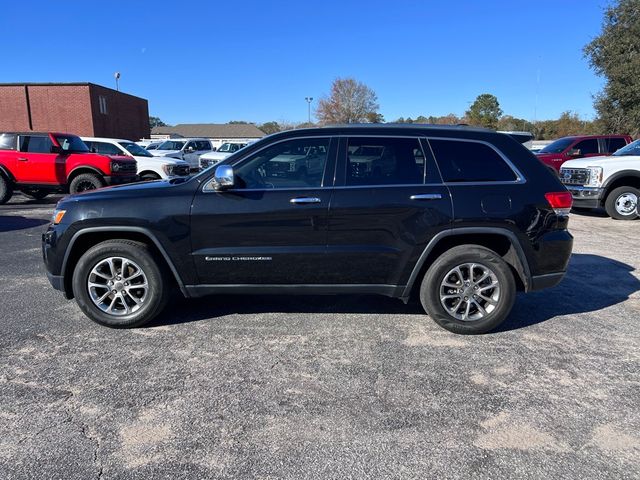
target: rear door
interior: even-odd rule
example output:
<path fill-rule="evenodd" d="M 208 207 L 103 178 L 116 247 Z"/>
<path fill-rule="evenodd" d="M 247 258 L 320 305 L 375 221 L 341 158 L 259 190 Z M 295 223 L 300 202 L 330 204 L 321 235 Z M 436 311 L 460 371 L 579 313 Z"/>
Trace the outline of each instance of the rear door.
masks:
<path fill-rule="evenodd" d="M 627 145 L 626 139 L 621 137 L 606 137 L 601 139 L 601 144 L 602 154 L 609 155 L 614 153 L 618 150 L 622 148 Z"/>
<path fill-rule="evenodd" d="M 67 155 L 63 154 L 51 153 L 52 141 L 48 135 L 19 135 L 18 142 L 18 153 L 16 159 L 16 175 L 18 182 L 28 184 L 66 184 L 66 175 L 65 166 Z"/>
<path fill-rule="evenodd" d="M 326 248 L 328 210 L 333 190 L 333 177 L 335 166 L 336 141 L 328 137 L 302 137 L 283 141 L 267 146 L 234 165 L 235 188 L 219 192 L 205 187 L 199 190 L 193 201 L 191 218 L 193 258 L 201 285 L 245 285 L 322 284 L 327 282 Z M 301 172 L 305 153 L 312 150 L 325 152 L 322 158 L 323 168 L 316 172 Z"/>
<path fill-rule="evenodd" d="M 336 188 L 329 212 L 328 263 L 331 267 L 330 281 L 334 283 L 358 285 L 362 284 L 384 286 L 406 284 L 412 269 L 429 240 L 439 232 L 450 228 L 452 220 L 452 205 L 448 189 L 442 183 L 431 154 L 420 139 L 415 137 L 349 136 L 341 139 Z"/>

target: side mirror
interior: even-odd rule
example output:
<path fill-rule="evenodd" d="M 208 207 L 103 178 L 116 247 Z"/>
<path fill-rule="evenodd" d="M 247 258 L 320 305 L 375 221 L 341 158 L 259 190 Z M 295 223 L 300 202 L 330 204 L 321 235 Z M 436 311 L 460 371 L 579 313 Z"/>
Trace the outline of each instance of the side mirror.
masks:
<path fill-rule="evenodd" d="M 570 149 L 568 153 L 569 156 L 580 156 L 581 154 L 581 153 L 580 149 Z"/>
<path fill-rule="evenodd" d="M 189 153 L 192 153 L 194 150 L 194 148 L 190 146 L 186 148 L 185 151 Z"/>
<path fill-rule="evenodd" d="M 50 148 L 50 153 L 57 154 L 62 154 L 63 152 L 62 148 L 58 146 L 54 145 L 53 144 Z"/>
<path fill-rule="evenodd" d="M 222 190 L 230 188 L 234 186 L 234 172 L 232 167 L 228 165 L 223 165 L 216 168 L 214 175 L 214 188 L 217 190 Z"/>

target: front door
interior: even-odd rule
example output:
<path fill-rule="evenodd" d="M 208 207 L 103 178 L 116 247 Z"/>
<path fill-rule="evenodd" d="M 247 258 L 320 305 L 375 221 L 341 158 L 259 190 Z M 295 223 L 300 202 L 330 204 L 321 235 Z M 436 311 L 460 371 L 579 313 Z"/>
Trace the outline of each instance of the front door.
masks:
<path fill-rule="evenodd" d="M 338 180 L 329 213 L 328 257 L 332 266 L 332 283 L 367 285 L 405 285 L 412 269 L 429 240 L 437 233 L 450 228 L 452 219 L 452 206 L 448 188 L 443 185 L 429 150 L 424 148 L 419 138 L 382 137 L 351 137 L 342 139 L 338 164 Z"/>
<path fill-rule="evenodd" d="M 321 284 L 326 282 L 326 270 L 327 214 L 333 190 L 332 186 L 336 146 L 330 137 L 302 137 L 269 145 L 234 164 L 235 184 L 233 188 L 223 191 L 213 191 L 205 182 L 194 198 L 191 217 L 193 257 L 201 285 L 242 285 Z"/>

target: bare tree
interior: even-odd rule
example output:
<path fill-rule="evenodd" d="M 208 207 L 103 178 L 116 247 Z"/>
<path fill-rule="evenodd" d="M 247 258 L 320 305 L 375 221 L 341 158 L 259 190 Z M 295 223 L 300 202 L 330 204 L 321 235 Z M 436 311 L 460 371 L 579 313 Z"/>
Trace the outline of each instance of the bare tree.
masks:
<path fill-rule="evenodd" d="M 363 83 L 351 78 L 338 78 L 333 82 L 329 97 L 322 98 L 318 103 L 316 114 L 320 124 L 326 124 L 362 123 L 383 118 L 378 112 L 379 106 L 377 102 L 377 97 L 374 91 Z"/>

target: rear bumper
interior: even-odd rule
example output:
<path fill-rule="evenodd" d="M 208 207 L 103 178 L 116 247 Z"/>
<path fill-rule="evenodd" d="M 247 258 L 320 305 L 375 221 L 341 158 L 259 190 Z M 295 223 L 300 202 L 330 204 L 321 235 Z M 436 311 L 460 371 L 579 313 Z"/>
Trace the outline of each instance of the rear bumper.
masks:
<path fill-rule="evenodd" d="M 598 187 L 589 187 L 570 185 L 565 185 L 568 191 L 572 194 L 574 207 L 583 208 L 598 208 L 601 203 L 601 199 L 603 195 L 603 189 Z"/>

